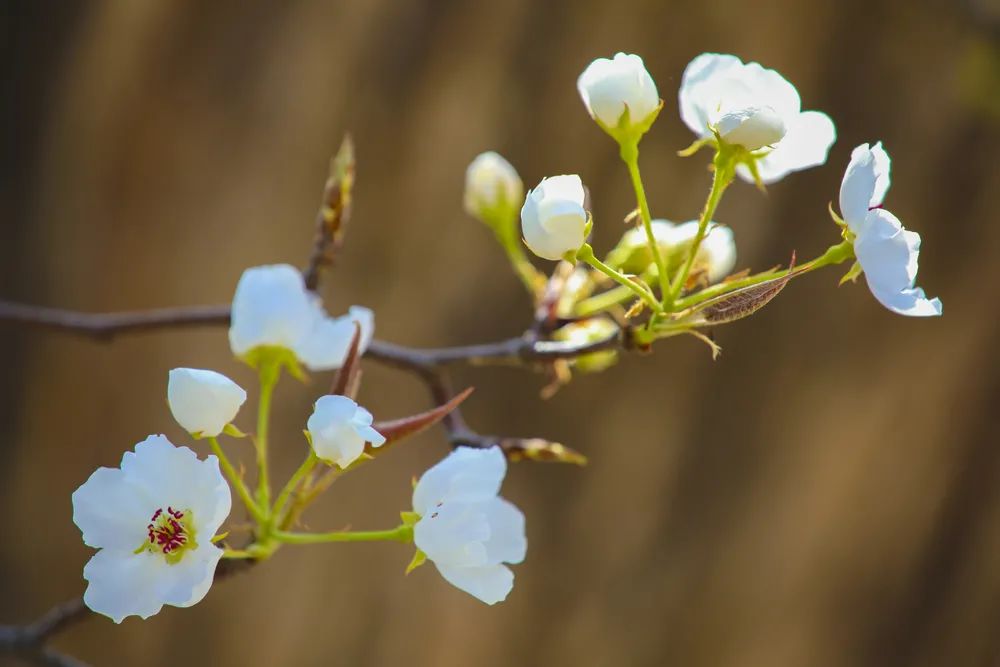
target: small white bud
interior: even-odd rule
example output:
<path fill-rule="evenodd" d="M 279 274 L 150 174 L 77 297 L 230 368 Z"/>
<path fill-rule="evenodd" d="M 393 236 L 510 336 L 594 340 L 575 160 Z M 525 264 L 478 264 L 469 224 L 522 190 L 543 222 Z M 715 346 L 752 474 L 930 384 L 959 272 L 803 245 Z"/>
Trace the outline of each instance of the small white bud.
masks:
<path fill-rule="evenodd" d="M 599 58 L 593 61 L 578 78 L 578 90 L 590 115 L 607 129 L 616 129 L 627 107 L 629 114 L 630 129 L 643 125 L 658 108 L 660 101 L 656 86 L 640 57 L 636 55 L 617 53 L 613 59 Z"/>
<path fill-rule="evenodd" d="M 505 209 L 515 210 L 516 204 L 523 199 L 523 184 L 516 170 L 507 160 L 497 153 L 490 151 L 478 155 L 469 165 L 466 172 L 464 199 L 465 210 L 471 215 L 487 223 L 492 223 L 496 212 Z"/>
<path fill-rule="evenodd" d="M 588 214 L 584 207 L 585 192 L 579 175 L 562 175 L 543 179 L 538 186 L 528 193 L 521 211 L 522 230 L 525 242 L 531 251 L 540 257 L 551 260 L 560 260 L 566 253 L 578 250 L 585 242 Z"/>
<path fill-rule="evenodd" d="M 307 427 L 313 448 L 318 458 L 345 468 L 362 455 L 366 441 L 376 447 L 381 446 L 387 440 L 372 427 L 373 419 L 371 413 L 361 407 L 351 399 L 344 396 L 334 395 L 326 395 L 317 400 L 312 415 L 308 418 Z"/>
<path fill-rule="evenodd" d="M 756 150 L 765 146 L 774 145 L 783 139 L 787 130 L 785 123 L 773 108 L 769 106 L 752 107 L 724 114 L 716 124 L 716 128 L 723 140 L 730 144 L 740 145 L 749 150 Z"/>
<path fill-rule="evenodd" d="M 215 371 L 186 368 L 177 368 L 169 371 L 168 388 L 168 403 L 175 420 L 188 432 L 199 436 L 212 437 L 219 435 L 227 424 L 231 422 L 246 399 L 247 393 L 229 378 Z"/>

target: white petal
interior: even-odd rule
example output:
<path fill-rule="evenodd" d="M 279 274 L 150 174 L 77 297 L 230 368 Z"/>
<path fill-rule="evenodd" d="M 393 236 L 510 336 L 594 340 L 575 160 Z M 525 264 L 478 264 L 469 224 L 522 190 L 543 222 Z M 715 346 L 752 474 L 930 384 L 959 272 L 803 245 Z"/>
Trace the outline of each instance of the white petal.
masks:
<path fill-rule="evenodd" d="M 754 61 L 745 65 L 741 73 L 741 77 L 754 90 L 755 102 L 758 106 L 770 106 L 781 118 L 792 119 L 801 112 L 801 103 L 799 94 L 796 88 L 779 73 L 775 70 L 766 68 Z"/>
<path fill-rule="evenodd" d="M 187 447 L 176 447 L 161 435 L 152 435 L 136 446 L 134 453 L 126 452 L 122 460 L 121 469 L 129 480 L 134 483 L 149 503 L 157 508 L 173 507 L 176 511 L 192 510 L 194 518 L 194 524 L 199 540 L 211 540 L 231 510 L 231 491 L 220 471 L 218 460 L 215 456 L 209 456 L 204 460 L 199 460 L 196 454 Z"/>
<path fill-rule="evenodd" d="M 852 151 L 851 159 L 844 175 L 840 190 L 839 200 L 841 215 L 848 226 L 855 234 L 859 233 L 871 207 L 877 179 L 875 168 L 875 159 L 867 144 L 861 144 Z"/>
<path fill-rule="evenodd" d="M 679 90 L 679 105 L 682 119 L 689 128 L 699 136 L 706 137 L 711 135 L 708 126 L 714 123 L 720 104 L 718 89 L 714 82 L 724 79 L 728 73 L 742 67 L 742 61 L 735 56 L 722 54 L 706 53 L 698 56 L 689 63 L 684 72 Z"/>
<path fill-rule="evenodd" d="M 806 111 L 793 118 L 789 123 L 786 135 L 769 154 L 758 160 L 758 170 L 762 181 L 766 184 L 777 182 L 789 173 L 805 169 L 825 163 L 830 148 L 836 139 L 836 132 L 833 122 L 826 114 L 816 111 Z M 752 175 L 742 164 L 737 171 L 745 181 L 752 182 Z"/>
<path fill-rule="evenodd" d="M 180 561 L 175 564 L 167 564 L 166 568 L 160 568 L 157 572 L 156 591 L 163 603 L 178 607 L 189 607 L 201 601 L 205 596 L 213 583 L 216 567 L 223 554 L 222 550 L 199 536 L 199 547 L 184 553 Z M 150 554 L 155 558 L 157 554 Z"/>
<path fill-rule="evenodd" d="M 449 501 L 460 502 L 481 502 L 496 496 L 506 473 L 507 466 L 505 457 L 497 446 L 486 449 L 459 447 L 452 452 L 443 460 L 425 472 L 414 489 L 413 500 L 414 511 L 423 516 L 439 502 Z"/>
<path fill-rule="evenodd" d="M 142 544 L 146 537 L 146 528 L 152 515 L 159 506 L 140 488 L 131 483 L 120 469 L 103 467 L 98 469 L 72 494 L 73 516 L 74 523 L 81 529 L 84 543 L 95 548 L 103 547 L 128 551 L 132 551 Z"/>
<path fill-rule="evenodd" d="M 479 567 L 463 567 L 435 564 L 442 577 L 454 586 L 466 592 L 487 604 L 491 605 L 505 600 L 513 587 L 514 576 L 510 569 L 503 565 L 494 565 Z"/>
<path fill-rule="evenodd" d="M 226 376 L 210 370 L 183 368 L 170 370 L 168 384 L 168 404 L 175 419 L 187 432 L 207 436 L 217 436 L 227 424 L 233 420 L 246 398 L 246 392 Z"/>
<path fill-rule="evenodd" d="M 488 558 L 491 563 L 497 563 L 504 562 L 514 564 L 522 562 L 526 556 L 527 542 L 525 531 L 525 519 L 523 513 L 515 506 L 507 500 L 498 497 L 486 503 L 485 510 L 490 530 L 490 537 L 485 543 Z"/>
<path fill-rule="evenodd" d="M 359 342 L 359 350 L 363 353 L 373 337 L 374 325 L 374 313 L 369 309 L 358 306 L 352 306 L 347 315 L 336 318 L 329 318 L 324 315 L 315 319 L 313 327 L 296 345 L 294 349 L 297 357 L 311 370 L 318 371 L 335 369 L 341 367 L 349 350 L 355 331 L 355 322 L 361 327 L 361 338 Z"/>
<path fill-rule="evenodd" d="M 104 615 L 119 623 L 126 617 L 135 615 L 145 619 L 159 612 L 164 603 L 157 591 L 157 585 L 160 574 L 171 566 L 161 557 L 147 552 L 134 554 L 126 550 L 102 549 L 93 556 L 84 568 L 83 577 L 89 582 L 83 600 L 91 610 Z"/>
<path fill-rule="evenodd" d="M 414 526 L 414 544 L 430 559 L 439 564 L 447 564 L 459 566 L 481 566 L 490 563 L 486 543 L 492 534 L 487 511 L 488 503 L 480 502 L 468 503 L 457 501 L 446 501 L 429 509 Z"/>
<path fill-rule="evenodd" d="M 927 299 L 922 289 L 913 287 L 917 271 L 919 248 L 919 236 L 904 229 L 896 217 L 884 209 L 873 209 L 867 216 L 862 232 L 855 241 L 855 253 L 864 270 L 867 283 L 874 296 L 888 309 L 899 314 L 913 316 L 933 316 L 942 314 L 942 306 L 939 298 Z"/>
<path fill-rule="evenodd" d="M 871 148 L 871 152 L 874 158 L 875 166 L 876 181 L 871 200 L 870 205 L 872 207 L 880 206 L 883 202 L 891 183 L 891 159 L 883 147 L 880 140 Z"/>
<path fill-rule="evenodd" d="M 386 438 L 376 430 L 370 426 L 356 426 L 356 433 L 366 442 L 371 443 L 373 447 L 378 447 L 386 442 Z"/>
<path fill-rule="evenodd" d="M 237 286 L 232 305 L 232 319 L 229 332 L 230 344 L 235 355 L 242 356 L 257 346 L 277 346 L 291 349 L 312 327 L 314 320 L 314 310 L 311 297 L 306 291 L 301 274 L 296 268 L 289 265 L 274 265 L 250 268 L 244 272 Z"/>
<path fill-rule="evenodd" d="M 714 283 L 723 279 L 734 269 L 736 262 L 736 247 L 733 232 L 730 227 L 712 222 L 708 232 L 702 243 L 699 254 L 706 267 L 709 281 Z"/>

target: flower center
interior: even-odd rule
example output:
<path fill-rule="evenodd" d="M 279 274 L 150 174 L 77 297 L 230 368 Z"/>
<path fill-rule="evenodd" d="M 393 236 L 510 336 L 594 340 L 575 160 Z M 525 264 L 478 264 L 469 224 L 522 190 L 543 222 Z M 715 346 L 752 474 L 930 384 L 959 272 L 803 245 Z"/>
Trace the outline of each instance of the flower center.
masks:
<path fill-rule="evenodd" d="M 154 512 L 147 527 L 147 540 L 136 550 L 137 554 L 145 551 L 162 554 L 169 564 L 173 564 L 180 561 L 185 551 L 197 547 L 192 519 L 192 510 L 176 510 L 169 505 L 166 509 L 160 508 Z"/>

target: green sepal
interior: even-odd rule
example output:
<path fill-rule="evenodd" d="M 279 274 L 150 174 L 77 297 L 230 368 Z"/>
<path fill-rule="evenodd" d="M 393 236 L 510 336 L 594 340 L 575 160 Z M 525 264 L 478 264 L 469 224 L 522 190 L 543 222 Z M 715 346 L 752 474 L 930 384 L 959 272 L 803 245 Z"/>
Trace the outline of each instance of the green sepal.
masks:
<path fill-rule="evenodd" d="M 259 346 L 252 349 L 243 356 L 242 360 L 255 370 L 260 370 L 269 366 L 279 369 L 284 368 L 293 377 L 302 382 L 308 382 L 308 376 L 302 368 L 293 351 L 287 348 L 275 346 Z"/>
<path fill-rule="evenodd" d="M 833 208 L 833 203 L 831 200 L 828 204 L 828 210 L 831 217 L 835 224 L 836 224 L 842 228 L 847 228 L 846 222 L 837 214 Z"/>
<path fill-rule="evenodd" d="M 223 429 L 223 433 L 231 437 L 236 438 L 243 438 L 248 437 L 248 434 L 244 433 L 237 427 L 231 423 L 227 423 Z"/>
<path fill-rule="evenodd" d="M 399 514 L 404 525 L 409 526 L 413 526 L 419 521 L 422 516 L 415 512 L 404 511 Z"/>
<path fill-rule="evenodd" d="M 225 532 L 217 535 L 211 539 L 211 543 L 215 544 L 220 542 L 227 538 L 229 534 L 229 530 Z"/>
<path fill-rule="evenodd" d="M 839 280 L 838 286 L 842 286 L 847 282 L 855 282 L 862 273 L 863 269 L 860 263 L 856 260 L 846 274 Z"/>
<path fill-rule="evenodd" d="M 410 574 L 414 570 L 422 565 L 426 562 L 427 558 L 426 554 L 417 548 L 414 554 L 413 558 L 407 566 L 404 573 L 406 575 Z"/>
<path fill-rule="evenodd" d="M 701 148 L 714 145 L 713 139 L 709 138 L 701 138 L 696 140 L 686 148 L 676 152 L 679 157 L 689 157 L 695 155 Z"/>
<path fill-rule="evenodd" d="M 647 116 L 639 122 L 633 123 L 631 117 L 630 109 L 626 106 L 615 127 L 608 126 L 595 116 L 593 118 L 600 128 L 621 145 L 630 144 L 637 144 L 641 138 L 652 126 L 664 106 L 664 102 L 661 98 L 657 107 Z"/>

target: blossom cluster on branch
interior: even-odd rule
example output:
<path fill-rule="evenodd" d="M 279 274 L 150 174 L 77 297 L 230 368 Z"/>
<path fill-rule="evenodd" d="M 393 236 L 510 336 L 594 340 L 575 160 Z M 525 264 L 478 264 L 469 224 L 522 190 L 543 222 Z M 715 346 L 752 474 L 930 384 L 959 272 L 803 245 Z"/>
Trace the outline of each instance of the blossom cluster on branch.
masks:
<path fill-rule="evenodd" d="M 361 358 L 374 344 L 375 313 L 357 305 L 338 318 L 328 315 L 315 291 L 319 270 L 341 244 L 353 179 L 353 155 L 348 144 L 334 161 L 320 216 L 316 250 L 305 274 L 288 264 L 247 268 L 237 284 L 229 313 L 229 342 L 234 355 L 258 373 L 257 408 L 254 428 L 234 424 L 249 394 L 229 378 L 208 369 L 175 368 L 168 376 L 167 395 L 171 415 L 192 437 L 191 447 L 174 445 L 163 435 L 150 435 L 124 455 L 118 468 L 99 468 L 73 495 L 73 517 L 87 545 L 98 550 L 84 568 L 86 606 L 118 622 L 131 615 L 147 618 L 166 606 L 191 607 L 207 594 L 221 559 L 264 561 L 283 545 L 392 540 L 416 546 L 407 572 L 431 560 L 445 580 L 489 605 L 506 599 L 515 579 L 508 565 L 522 562 L 527 550 L 524 514 L 498 494 L 510 460 L 530 458 L 580 462 L 580 456 L 554 443 L 521 439 L 514 448 L 469 430 L 455 410 L 469 392 L 453 396 L 436 370 L 443 359 L 506 359 L 541 367 L 550 375 L 549 394 L 578 372 L 597 372 L 614 364 L 622 350 L 647 349 L 657 340 L 683 334 L 697 336 L 718 353 L 710 328 L 752 315 L 773 300 L 792 279 L 814 270 L 854 260 L 841 282 L 864 276 L 874 297 L 892 312 L 913 316 L 941 315 L 942 303 L 915 286 L 920 238 L 882 206 L 890 181 L 890 158 L 880 143 L 859 145 L 852 153 L 839 193 L 839 214 L 830 209 L 839 239 L 813 260 L 759 273 L 738 271 L 734 229 L 714 220 L 721 198 L 737 177 L 762 189 L 795 172 L 824 164 L 836 137 L 834 122 L 821 111 L 804 111 L 796 88 L 777 72 L 730 55 L 701 54 L 686 67 L 678 95 L 680 118 L 697 136 L 683 158 L 711 149 L 712 183 L 701 215 L 682 223 L 652 217 L 638 163 L 640 142 L 660 117 L 664 104 L 641 58 L 623 53 L 591 62 L 576 83 L 587 113 L 616 143 L 635 192 L 636 208 L 624 216 L 629 228 L 601 259 L 588 241 L 595 223 L 583 179 L 575 174 L 548 176 L 527 192 L 515 167 L 494 151 L 478 155 L 467 168 L 464 208 L 490 228 L 535 305 L 534 326 L 524 338 L 490 348 L 473 346 L 413 355 L 407 365 L 427 380 L 438 406 L 426 413 L 382 422 L 357 403 Z M 457 448 L 414 483 L 411 509 L 400 512 L 400 523 L 386 530 L 317 532 L 297 531 L 301 515 L 340 476 L 382 456 L 389 446 L 443 419 Z M 275 388 L 283 374 L 308 383 L 307 372 L 337 371 L 329 392 L 318 397 L 304 426 L 303 463 L 279 489 L 272 485 L 270 417 Z M 233 491 L 253 522 L 252 536 L 236 545 L 223 526 L 231 510 Z M 230 461 L 226 448 L 251 441 L 256 462 L 252 484 Z M 531 263 L 525 249 L 557 264 L 548 275 Z"/>

